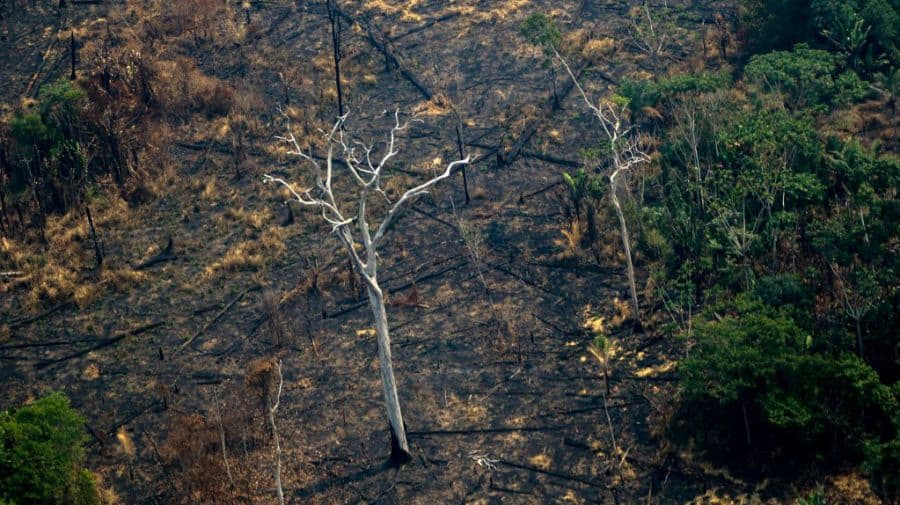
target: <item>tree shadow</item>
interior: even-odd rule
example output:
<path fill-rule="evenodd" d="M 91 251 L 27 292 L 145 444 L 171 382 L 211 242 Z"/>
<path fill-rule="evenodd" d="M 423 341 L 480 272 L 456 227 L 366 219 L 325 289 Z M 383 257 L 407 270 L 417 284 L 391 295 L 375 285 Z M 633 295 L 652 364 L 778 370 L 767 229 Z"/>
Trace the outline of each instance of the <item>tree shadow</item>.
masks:
<path fill-rule="evenodd" d="M 396 468 L 389 460 L 376 466 L 359 470 L 343 476 L 330 477 L 311 484 L 297 490 L 293 493 L 295 497 L 303 500 L 307 499 L 336 487 L 343 487 L 349 484 L 359 482 L 387 471 Z"/>

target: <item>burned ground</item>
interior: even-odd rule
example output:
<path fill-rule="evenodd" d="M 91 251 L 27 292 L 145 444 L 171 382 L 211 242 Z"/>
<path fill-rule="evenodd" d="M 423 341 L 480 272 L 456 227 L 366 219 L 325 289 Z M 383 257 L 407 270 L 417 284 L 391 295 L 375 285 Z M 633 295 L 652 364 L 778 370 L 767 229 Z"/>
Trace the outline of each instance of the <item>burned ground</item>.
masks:
<path fill-rule="evenodd" d="M 626 2 L 468 2 L 346 3 L 345 90 L 351 131 L 376 141 L 390 125 L 390 111 L 419 111 L 420 119 L 402 140 L 395 185 L 400 188 L 457 155 L 454 104 L 462 115 L 469 152 L 481 161 L 468 169 L 471 203 L 465 206 L 459 175 L 416 203 L 393 228 L 382 252 L 381 280 L 387 288 L 396 372 L 415 460 L 399 470 L 383 465 L 389 448 L 371 319 L 343 252 L 316 216 L 294 206 L 289 224 L 283 194 L 261 180 L 270 171 L 298 179 L 304 167 L 273 139 L 286 127 L 278 107 L 310 136 L 334 114 L 329 38 L 322 6 L 311 2 L 253 4 L 241 43 L 176 41 L 159 52 L 192 58 L 200 70 L 235 89 L 235 113 L 225 118 L 200 114 L 171 119 L 167 150 L 171 163 L 147 202 L 128 206 L 113 197 L 98 199 L 97 221 L 107 254 L 107 278 L 83 266 L 76 281 L 102 285 L 95 295 L 29 305 L 24 283 L 4 289 L 2 354 L 3 406 L 21 403 L 49 389 L 64 390 L 87 419 L 92 438 L 88 463 L 124 503 L 271 503 L 273 494 L 271 449 L 259 402 L 248 379 L 263 358 L 282 361 L 286 385 L 277 417 L 284 451 L 283 485 L 291 503 L 676 503 L 723 495 L 779 494 L 779 490 L 758 489 L 673 450 L 663 433 L 675 400 L 674 363 L 683 353 L 682 344 L 653 331 L 661 321 L 647 320 L 645 333 L 634 333 L 627 321 L 627 291 L 614 216 L 602 214 L 599 229 L 605 231 L 595 254 L 565 246 L 567 193 L 560 174 L 582 165 L 581 151 L 599 143 L 580 97 L 571 92 L 555 108 L 543 55 L 520 37 L 517 26 L 532 12 L 552 13 L 571 40 L 570 56 L 590 94 L 605 95 L 611 83 L 647 69 L 628 39 Z M 8 40 L 3 47 L 3 74 L 11 76 L 3 98 L 11 102 L 65 65 L 62 44 L 38 54 L 60 30 L 49 23 L 46 31 L 17 32 L 41 63 L 11 57 L 16 47 Z M 678 30 L 669 66 L 685 65 L 718 6 L 689 2 L 676 9 Z M 95 17 L 106 15 L 113 30 L 128 28 L 127 5 L 94 5 L 53 23 L 73 24 L 86 39 L 107 29 Z M 586 347 L 595 337 L 584 325 L 600 318 L 612 340 L 610 394 L 604 409 L 602 371 Z M 56 230 L 77 235 L 57 251 L 76 265 L 89 265 L 91 250 L 79 220 L 57 217 Z M 235 484 L 223 475 L 216 432 L 223 426 Z M 141 269 L 134 268 L 162 251 L 171 237 L 173 256 Z M 381 46 L 386 38 L 396 61 L 387 70 Z M 248 130 L 239 150 L 233 131 L 239 122 Z"/>

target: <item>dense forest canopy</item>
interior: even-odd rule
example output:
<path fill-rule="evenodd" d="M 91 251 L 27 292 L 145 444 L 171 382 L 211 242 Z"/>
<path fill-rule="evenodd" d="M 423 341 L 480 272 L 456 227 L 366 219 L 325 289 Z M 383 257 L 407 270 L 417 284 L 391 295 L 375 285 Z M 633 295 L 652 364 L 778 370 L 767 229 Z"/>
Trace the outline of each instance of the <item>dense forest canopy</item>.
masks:
<path fill-rule="evenodd" d="M 897 94 L 900 89 L 900 3 L 896 0 L 790 0 L 615 2 L 514 0 L 438 2 L 368 0 L 37 2 L 0 2 L 0 105 L 0 427 L 0 504 L 191 503 L 899 503 L 900 492 L 900 222 Z"/>

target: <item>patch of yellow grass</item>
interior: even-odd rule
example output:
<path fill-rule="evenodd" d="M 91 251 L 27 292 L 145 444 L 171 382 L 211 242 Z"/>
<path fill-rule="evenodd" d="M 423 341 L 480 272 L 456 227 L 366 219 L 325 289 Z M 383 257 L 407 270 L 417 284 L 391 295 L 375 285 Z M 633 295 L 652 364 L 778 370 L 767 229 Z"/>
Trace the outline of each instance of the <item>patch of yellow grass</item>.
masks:
<path fill-rule="evenodd" d="M 248 210 L 242 207 L 233 208 L 226 209 L 225 217 L 234 221 L 241 222 L 245 224 L 249 227 L 255 230 L 261 230 L 271 220 L 272 216 L 271 211 L 267 208 L 260 210 Z"/>
<path fill-rule="evenodd" d="M 673 361 L 668 362 L 653 366 L 642 368 L 635 372 L 636 377 L 644 378 L 653 376 L 657 376 L 671 371 L 676 367 L 677 363 Z"/>
<path fill-rule="evenodd" d="M 481 6 L 465 5 L 454 6 L 448 9 L 448 12 L 456 12 L 477 22 L 487 22 L 508 19 L 521 13 L 532 3 L 531 0 L 508 0 L 504 2 L 494 2 L 490 4 L 496 8 L 485 8 Z"/>
<path fill-rule="evenodd" d="M 45 301 L 53 303 L 60 302 L 72 296 L 76 288 L 78 277 L 74 271 L 55 262 L 50 262 L 41 267 L 26 269 L 26 278 L 30 279 L 31 288 L 26 296 L 26 305 L 33 310 L 39 308 Z"/>
<path fill-rule="evenodd" d="M 365 8 L 370 11 L 376 11 L 388 15 L 394 15 L 399 13 L 401 21 L 406 22 L 421 22 L 424 18 L 419 14 L 412 10 L 419 5 L 421 0 L 408 0 L 400 2 L 389 2 L 385 0 L 367 0 L 365 3 Z"/>
<path fill-rule="evenodd" d="M 287 144 L 283 142 L 279 142 L 275 144 L 265 145 L 264 150 L 267 157 L 277 162 L 286 162 L 293 156 L 290 154 L 290 150 Z"/>
<path fill-rule="evenodd" d="M 219 260 L 206 267 L 206 274 L 211 277 L 217 273 L 223 271 L 231 272 L 245 270 L 255 270 L 261 267 L 264 263 L 264 259 L 260 251 L 259 243 L 255 240 L 241 242 L 232 248 Z"/>
<path fill-rule="evenodd" d="M 585 44 L 582 50 L 583 56 L 590 59 L 598 59 L 608 55 L 615 49 L 615 39 L 608 37 L 600 39 L 591 39 Z"/>
<path fill-rule="evenodd" d="M 438 116 L 446 114 L 451 111 L 450 102 L 443 94 L 438 93 L 430 100 L 419 103 L 413 110 L 416 115 L 433 116 Z"/>
<path fill-rule="evenodd" d="M 452 393 L 446 396 L 446 404 L 442 405 L 437 417 L 439 424 L 444 427 L 476 424 L 483 421 L 487 414 L 487 408 L 474 398 L 461 399 Z"/>
<path fill-rule="evenodd" d="M 616 312 L 611 321 L 611 326 L 616 327 L 620 326 L 625 321 L 630 319 L 632 314 L 632 306 L 627 300 L 621 300 L 617 297 L 613 299 L 613 306 Z"/>
<path fill-rule="evenodd" d="M 127 292 L 132 288 L 148 279 L 147 273 L 141 271 L 137 271 L 127 267 L 125 268 L 105 268 L 101 274 L 101 281 L 105 286 L 109 287 L 118 292 Z"/>
<path fill-rule="evenodd" d="M 827 503 L 835 505 L 878 505 L 882 503 L 872 489 L 870 481 L 855 473 L 851 473 L 827 479 L 825 491 Z"/>
<path fill-rule="evenodd" d="M 79 308 L 83 309 L 92 304 L 101 297 L 104 291 L 102 285 L 93 283 L 86 283 L 84 284 L 80 284 L 74 288 L 73 299 Z"/>
<path fill-rule="evenodd" d="M 201 198 L 205 200 L 211 200 L 215 198 L 217 194 L 217 190 L 216 179 L 211 176 L 203 187 L 201 194 Z"/>
<path fill-rule="evenodd" d="M 585 322 L 583 326 L 594 334 L 596 335 L 600 335 L 604 334 L 604 322 L 605 318 L 602 316 L 598 316 L 587 314 L 585 317 Z"/>
<path fill-rule="evenodd" d="M 130 457 L 134 457 L 136 453 L 134 442 L 130 436 L 127 432 L 124 427 L 120 427 L 117 432 L 116 437 L 120 444 L 122 450 L 126 455 Z"/>
<path fill-rule="evenodd" d="M 708 490 L 704 493 L 687 502 L 688 505 L 759 505 L 776 504 L 780 502 L 769 500 L 765 501 L 757 494 L 749 494 L 744 493 L 736 495 L 732 495 L 717 489 Z"/>
<path fill-rule="evenodd" d="M 282 229 L 268 229 L 258 238 L 241 242 L 230 248 L 222 258 L 207 266 L 204 272 L 208 279 L 222 272 L 232 272 L 250 270 L 258 270 L 287 249 L 284 243 L 285 233 Z"/>
<path fill-rule="evenodd" d="M 560 501 L 577 505 L 581 505 L 585 503 L 585 500 L 575 495 L 574 491 L 570 489 L 566 493 L 565 495 L 560 498 Z"/>
<path fill-rule="evenodd" d="M 552 461 L 548 455 L 542 453 L 529 458 L 529 463 L 535 466 L 544 470 L 548 470 L 550 468 Z"/>
<path fill-rule="evenodd" d="M 87 380 L 95 380 L 100 377 L 100 371 L 99 367 L 95 364 L 92 363 L 87 366 L 83 372 L 82 377 Z"/>
<path fill-rule="evenodd" d="M 564 258 L 569 257 L 575 257 L 578 253 L 580 249 L 580 245 L 586 232 L 586 226 L 580 220 L 576 218 L 565 226 L 561 231 L 562 237 L 554 240 L 554 244 L 562 249 L 560 256 Z"/>

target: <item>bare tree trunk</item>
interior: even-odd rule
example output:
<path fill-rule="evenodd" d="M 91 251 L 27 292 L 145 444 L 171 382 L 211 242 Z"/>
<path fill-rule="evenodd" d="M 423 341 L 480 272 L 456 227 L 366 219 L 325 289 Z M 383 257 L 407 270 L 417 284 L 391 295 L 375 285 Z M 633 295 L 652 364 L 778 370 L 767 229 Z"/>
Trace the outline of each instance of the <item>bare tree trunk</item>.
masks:
<path fill-rule="evenodd" d="M 283 385 L 283 377 L 281 369 L 281 362 L 276 363 L 276 369 L 279 381 L 278 387 L 272 406 L 268 408 L 268 417 L 272 433 L 273 441 L 275 445 L 275 460 L 276 466 L 274 476 L 277 496 L 279 505 L 285 504 L 281 478 L 281 454 L 282 454 L 279 437 L 275 420 L 275 414 L 278 408 Z M 266 392 L 267 396 L 272 393 Z"/>
<path fill-rule="evenodd" d="M 70 74 L 70 80 L 76 80 L 76 62 L 77 58 L 76 49 L 76 43 L 74 35 L 74 30 L 72 30 L 70 34 L 70 63 L 71 67 Z"/>
<path fill-rule="evenodd" d="M 310 154 L 304 153 L 295 137 L 289 132 L 285 140 L 295 148 L 292 153 L 304 159 L 314 167 L 318 187 L 299 193 L 284 179 L 266 175 L 263 180 L 282 184 L 302 206 L 321 209 L 323 219 L 331 225 L 347 252 L 356 271 L 365 283 L 376 327 L 377 343 L 386 407 L 392 434 L 391 462 L 399 465 L 410 460 L 409 446 L 407 441 L 392 364 L 389 333 L 383 293 L 377 281 L 377 246 L 403 206 L 425 194 L 439 182 L 452 176 L 455 169 L 470 162 L 468 158 L 450 163 L 442 173 L 406 191 L 391 206 L 373 234 L 367 218 L 366 206 L 368 197 L 377 192 L 386 165 L 398 152 L 395 148 L 396 133 L 408 129 L 410 122 L 400 123 L 399 109 L 394 112 L 395 125 L 391 130 L 381 160 L 376 167 L 371 160 L 372 147 L 358 142 L 346 142 L 344 135 L 344 123 L 346 116 L 339 117 L 330 132 L 324 137 L 329 146 L 324 166 Z M 332 186 L 335 146 L 344 151 L 343 164 L 359 187 L 359 199 L 353 217 L 348 218 L 337 204 Z M 357 245 L 362 245 L 366 253 L 363 259 L 357 252 Z M 361 149 L 365 154 L 360 158 L 353 154 L 353 149 Z M 363 168 L 361 159 L 366 159 L 368 167 Z M 358 228 L 358 236 L 354 237 L 353 228 Z"/>
<path fill-rule="evenodd" d="M 102 267 L 103 259 L 103 253 L 94 224 L 90 210 L 89 205 L 86 202 L 84 206 L 94 247 L 96 263 L 98 269 Z"/>
<path fill-rule="evenodd" d="M 28 172 L 29 183 L 31 187 L 33 198 L 37 206 L 39 213 L 39 221 L 38 221 L 41 240 L 45 250 L 49 243 L 45 234 L 46 213 L 42 202 L 40 198 L 36 187 L 39 182 L 43 183 L 43 176 L 40 181 L 39 181 L 33 177 L 30 168 L 30 166 L 26 165 Z M 35 155 L 38 163 L 40 163 L 39 157 L 37 159 L 37 149 L 35 149 Z M 38 167 L 38 173 L 41 173 L 40 167 Z"/>
<path fill-rule="evenodd" d="M 0 228 L 2 228 L 4 235 L 9 238 L 12 238 L 13 229 L 12 226 L 12 221 L 9 216 L 6 201 L 5 193 L 3 190 L 4 181 L 2 176 L 2 172 L 0 172 Z"/>
<path fill-rule="evenodd" d="M 457 140 L 460 159 L 465 159 L 466 157 L 462 118 L 458 110 L 456 112 L 457 125 L 456 126 Z M 465 197 L 465 204 L 469 206 L 470 200 L 470 196 L 468 188 L 467 175 L 466 167 L 464 166 L 461 170 L 463 181 L 463 186 Z"/>
<path fill-rule="evenodd" d="M 636 283 L 631 251 L 630 240 L 626 221 L 617 194 L 617 185 L 614 176 L 611 180 L 611 199 L 620 223 L 623 245 L 627 268 L 627 272 L 635 322 L 638 327 L 641 325 L 640 318 L 639 304 L 636 287 Z"/>
<path fill-rule="evenodd" d="M 234 480 L 231 472 L 226 450 L 226 439 L 224 427 L 222 421 L 217 393 L 215 396 L 215 411 L 217 423 L 219 431 L 222 457 L 227 476 L 231 485 L 234 486 Z"/>
<path fill-rule="evenodd" d="M 369 285 L 367 289 L 375 321 L 379 359 L 385 398 L 386 408 L 391 427 L 392 443 L 391 461 L 396 464 L 408 462 L 411 457 L 405 431 L 392 363 L 389 332 L 383 294 L 380 289 L 375 286 Z"/>
<path fill-rule="evenodd" d="M 338 105 L 338 116 L 344 116 L 343 99 L 340 72 L 340 63 L 342 58 L 341 51 L 341 25 L 339 8 L 336 4 L 336 0 L 327 0 L 326 6 L 331 28 L 335 81 Z"/>

